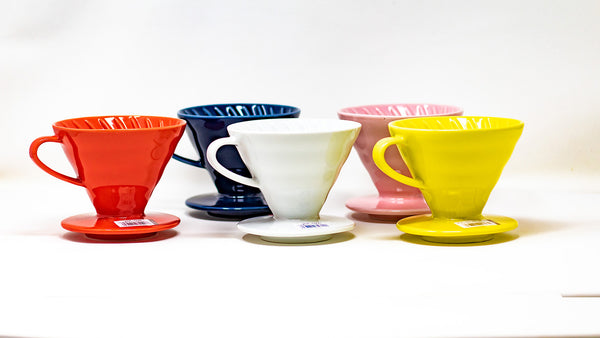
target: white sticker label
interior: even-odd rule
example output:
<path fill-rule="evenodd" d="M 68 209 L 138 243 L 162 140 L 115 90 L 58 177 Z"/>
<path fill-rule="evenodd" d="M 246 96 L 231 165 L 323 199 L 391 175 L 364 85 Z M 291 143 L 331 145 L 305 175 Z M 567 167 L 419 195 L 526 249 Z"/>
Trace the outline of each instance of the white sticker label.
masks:
<path fill-rule="evenodd" d="M 306 229 L 310 228 L 314 228 L 329 227 L 329 225 L 328 224 L 318 223 L 304 223 L 300 225 L 300 227 Z"/>
<path fill-rule="evenodd" d="M 127 227 L 146 226 L 150 226 L 158 224 L 152 220 L 148 219 L 129 219 L 131 220 L 114 221 L 115 224 L 120 227 Z"/>
<path fill-rule="evenodd" d="M 488 226 L 497 225 L 499 224 L 491 220 L 485 219 L 483 220 L 477 220 L 467 221 L 455 222 L 455 224 L 461 227 L 465 228 L 469 228 L 483 226 Z"/>

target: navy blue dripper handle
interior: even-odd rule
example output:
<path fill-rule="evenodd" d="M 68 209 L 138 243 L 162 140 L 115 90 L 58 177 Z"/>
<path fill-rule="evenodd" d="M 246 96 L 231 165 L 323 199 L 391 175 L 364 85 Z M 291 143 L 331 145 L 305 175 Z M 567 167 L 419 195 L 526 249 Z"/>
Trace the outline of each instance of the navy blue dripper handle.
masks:
<path fill-rule="evenodd" d="M 199 160 L 194 160 L 178 155 L 174 153 L 172 156 L 172 158 L 186 164 L 194 166 L 201 168 L 205 168 L 205 160 L 202 155 L 201 151 L 198 151 L 199 156 Z M 194 142 L 197 143 L 197 136 L 193 128 L 187 128 L 187 131 L 192 133 Z M 200 145 L 196 143 L 196 149 L 200 149 Z"/>

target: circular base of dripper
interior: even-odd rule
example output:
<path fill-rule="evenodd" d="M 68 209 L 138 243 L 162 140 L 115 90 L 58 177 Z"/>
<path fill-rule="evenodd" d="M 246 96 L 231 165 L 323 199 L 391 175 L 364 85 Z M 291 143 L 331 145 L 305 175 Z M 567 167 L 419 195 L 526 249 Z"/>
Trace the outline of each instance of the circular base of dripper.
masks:
<path fill-rule="evenodd" d="M 430 213 L 430 210 L 424 199 L 420 196 L 385 196 L 372 195 L 368 196 L 363 196 L 350 199 L 345 204 L 347 208 L 356 212 L 367 214 L 371 217 L 375 219 L 387 221 L 395 221 L 402 217 L 421 214 Z"/>
<path fill-rule="evenodd" d="M 91 239 L 97 240 L 101 240 L 112 241 L 117 240 L 121 241 L 126 240 L 135 240 L 144 239 L 155 236 L 158 232 L 151 232 L 149 233 L 124 235 L 124 234 L 119 235 L 93 234 L 86 233 L 85 236 Z"/>
<path fill-rule="evenodd" d="M 314 243 L 324 241 L 330 239 L 333 234 L 349 231 L 354 228 L 354 222 L 346 218 L 333 216 L 320 216 L 319 220 L 298 220 L 276 219 L 272 216 L 264 216 L 247 219 L 238 223 L 238 229 L 246 233 L 256 235 L 269 242 L 295 244 L 302 243 Z"/>
<path fill-rule="evenodd" d="M 485 242 L 492 239 L 495 234 L 506 232 L 517 228 L 518 222 L 514 219 L 505 216 L 485 215 L 480 219 L 471 220 L 459 219 L 445 219 L 435 218 L 430 214 L 423 215 L 408 217 L 397 222 L 397 228 L 405 233 L 418 236 L 424 240 L 429 242 L 451 244 L 461 244 Z"/>
<path fill-rule="evenodd" d="M 316 243 L 326 241 L 332 238 L 334 235 L 321 235 L 317 236 L 311 236 L 295 238 L 291 237 L 282 237 L 262 236 L 258 236 L 263 240 L 269 242 L 276 243 L 293 244 L 297 244 Z"/>
<path fill-rule="evenodd" d="M 162 213 L 147 213 L 141 217 L 137 216 L 131 217 L 115 217 L 99 216 L 95 214 L 90 213 L 73 216 L 65 219 L 61 222 L 61 226 L 65 229 L 73 232 L 82 233 L 89 237 L 94 239 L 111 240 L 127 240 L 144 238 L 152 236 L 161 231 L 173 228 L 180 223 L 180 219 L 173 215 Z"/>
<path fill-rule="evenodd" d="M 479 243 L 488 241 L 494 238 L 494 233 L 489 235 L 469 236 L 445 237 L 423 236 L 418 236 L 423 240 L 428 242 L 446 244 L 460 244 Z"/>
<path fill-rule="evenodd" d="M 189 207 L 194 209 L 206 211 L 211 216 L 226 218 L 245 218 L 272 214 L 262 194 L 256 194 L 237 196 L 232 196 L 215 193 L 210 194 L 204 194 L 191 197 L 186 200 L 185 204 Z"/>

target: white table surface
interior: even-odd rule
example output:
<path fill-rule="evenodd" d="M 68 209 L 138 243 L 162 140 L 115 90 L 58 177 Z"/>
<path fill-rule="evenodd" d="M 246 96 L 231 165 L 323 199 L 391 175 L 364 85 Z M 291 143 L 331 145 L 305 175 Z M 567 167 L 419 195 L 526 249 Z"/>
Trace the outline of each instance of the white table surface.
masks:
<path fill-rule="evenodd" d="M 403 234 L 391 223 L 376 222 L 345 209 L 344 200 L 374 191 L 367 176 L 356 179 L 353 174 L 343 170 L 321 213 L 354 218 L 357 228 L 323 243 L 308 245 L 276 245 L 237 231 L 236 222 L 213 220 L 183 205 L 186 197 L 215 190 L 205 171 L 170 163 L 146 210 L 171 213 L 181 217 L 181 225 L 150 240 L 125 243 L 95 241 L 60 228 L 60 219 L 94 210 L 84 190 L 44 174 L 15 177 L 0 177 L 3 217 L 0 229 L 0 335 L 23 337 L 261 337 L 536 336 L 567 336 L 600 335 L 600 180 L 581 177 L 575 180 L 556 177 L 502 177 L 484 211 L 519 219 L 520 227 L 481 245 L 431 245 Z"/>

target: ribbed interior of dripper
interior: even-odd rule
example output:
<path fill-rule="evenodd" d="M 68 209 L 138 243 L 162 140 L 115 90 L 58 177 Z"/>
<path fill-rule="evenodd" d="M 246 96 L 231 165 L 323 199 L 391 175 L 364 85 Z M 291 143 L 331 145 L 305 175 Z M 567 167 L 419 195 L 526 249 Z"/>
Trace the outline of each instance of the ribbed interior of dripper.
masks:
<path fill-rule="evenodd" d="M 360 128 L 360 124 L 356 122 L 336 119 L 315 119 L 307 118 L 303 119 L 283 118 L 278 119 L 256 120 L 233 124 L 228 127 L 229 132 L 235 131 L 246 133 L 271 134 L 306 134 L 329 133 L 356 129 Z"/>
<path fill-rule="evenodd" d="M 398 127 L 425 130 L 470 130 L 493 129 L 509 128 L 523 123 L 520 121 L 508 118 L 484 117 L 469 117 L 441 117 L 429 118 L 409 119 L 393 122 L 393 125 Z"/>
<path fill-rule="evenodd" d="M 61 121 L 56 123 L 56 126 L 74 129 L 101 130 L 125 130 L 140 129 L 157 128 L 175 125 L 182 122 L 180 120 L 172 118 L 168 118 L 148 116 L 105 116 L 80 118 Z"/>
<path fill-rule="evenodd" d="M 296 107 L 264 104 L 225 104 L 221 105 L 214 105 L 193 107 L 181 110 L 181 113 L 188 115 L 205 117 L 210 116 L 221 116 L 225 117 L 229 116 L 233 117 L 258 116 L 270 116 L 288 114 L 298 111 Z"/>
<path fill-rule="evenodd" d="M 414 117 L 419 116 L 446 115 L 463 111 L 459 108 L 454 106 L 429 104 L 383 104 L 381 105 L 375 105 L 352 107 L 342 109 L 341 112 L 346 113 L 362 115 L 387 116 Z"/>

